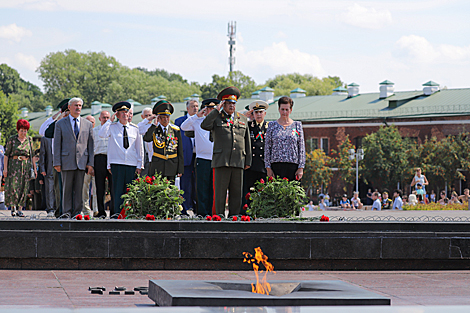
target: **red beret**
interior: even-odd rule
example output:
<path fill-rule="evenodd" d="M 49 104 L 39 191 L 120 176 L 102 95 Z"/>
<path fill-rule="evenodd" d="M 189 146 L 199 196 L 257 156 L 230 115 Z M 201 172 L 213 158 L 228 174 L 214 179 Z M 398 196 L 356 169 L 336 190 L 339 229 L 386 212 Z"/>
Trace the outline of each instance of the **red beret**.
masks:
<path fill-rule="evenodd" d="M 24 129 L 29 130 L 30 128 L 30 124 L 27 120 L 23 119 L 19 119 L 16 126 L 17 130 Z"/>

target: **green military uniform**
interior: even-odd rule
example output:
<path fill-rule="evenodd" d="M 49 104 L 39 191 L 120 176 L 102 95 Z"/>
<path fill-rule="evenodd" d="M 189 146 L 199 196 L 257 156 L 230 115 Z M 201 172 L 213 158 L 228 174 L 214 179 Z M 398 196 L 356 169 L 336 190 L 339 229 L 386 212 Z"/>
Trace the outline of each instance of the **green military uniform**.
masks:
<path fill-rule="evenodd" d="M 215 205 L 217 214 L 224 214 L 225 208 L 225 203 L 227 188 L 229 191 L 229 215 L 236 215 L 239 213 L 242 199 L 243 183 L 243 171 L 246 166 L 251 166 L 252 156 L 250 152 L 251 148 L 247 117 L 236 112 L 229 116 L 224 110 L 213 110 L 204 120 L 201 125 L 202 129 L 210 131 L 214 142 L 212 163 L 215 173 Z M 219 94 L 218 99 L 228 101 L 236 102 L 240 94 L 238 90 L 234 87 L 230 87 L 225 89 Z M 236 99 L 225 97 L 235 95 Z"/>
<path fill-rule="evenodd" d="M 183 148 L 180 129 L 177 125 L 169 124 L 167 126 L 167 131 L 165 132 L 161 124 L 158 125 L 152 124 L 142 139 L 147 142 L 153 142 L 153 155 L 150 167 L 149 176 L 153 176 L 156 172 L 174 182 L 176 174 L 183 174 L 184 170 Z M 167 100 L 161 100 L 155 104 L 153 111 L 154 114 L 167 115 L 173 113 L 173 106 Z"/>

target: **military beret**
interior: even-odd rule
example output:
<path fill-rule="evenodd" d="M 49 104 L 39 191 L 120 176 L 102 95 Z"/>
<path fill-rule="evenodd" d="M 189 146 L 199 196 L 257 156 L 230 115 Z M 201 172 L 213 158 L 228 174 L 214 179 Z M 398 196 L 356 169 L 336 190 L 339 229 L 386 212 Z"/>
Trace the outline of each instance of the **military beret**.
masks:
<path fill-rule="evenodd" d="M 68 110 L 68 103 L 70 99 L 71 98 L 68 98 L 63 100 L 58 104 L 57 108 L 61 110 L 62 112 L 66 112 L 64 111 Z"/>
<path fill-rule="evenodd" d="M 154 105 L 153 110 L 153 114 L 164 115 L 170 115 L 174 112 L 174 108 L 172 104 L 169 101 L 165 100 L 160 100 Z"/>
<path fill-rule="evenodd" d="M 125 110 L 129 111 L 130 110 L 132 106 L 129 102 L 125 101 L 122 101 L 115 104 L 114 104 L 112 108 L 113 112 L 116 112 Z"/>
<path fill-rule="evenodd" d="M 269 104 L 267 102 L 260 100 L 259 100 L 252 102 L 249 106 L 249 110 L 259 111 L 260 110 L 267 110 L 269 108 Z"/>
<path fill-rule="evenodd" d="M 202 109 L 206 107 L 214 107 L 218 105 L 221 101 L 219 99 L 211 98 L 210 99 L 206 99 L 202 101 L 201 108 Z"/>
<path fill-rule="evenodd" d="M 222 100 L 233 102 L 237 102 L 237 101 L 240 97 L 241 94 L 239 89 L 233 86 L 229 87 L 228 87 L 223 90 L 218 94 L 217 99 Z"/>

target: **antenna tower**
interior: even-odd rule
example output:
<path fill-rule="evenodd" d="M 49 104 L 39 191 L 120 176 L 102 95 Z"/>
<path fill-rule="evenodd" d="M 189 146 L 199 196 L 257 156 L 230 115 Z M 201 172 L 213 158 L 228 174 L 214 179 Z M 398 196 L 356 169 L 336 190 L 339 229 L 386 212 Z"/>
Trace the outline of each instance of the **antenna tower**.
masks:
<path fill-rule="evenodd" d="M 228 32 L 229 42 L 228 40 L 229 46 L 230 55 L 229 58 L 229 71 L 232 72 L 233 70 L 233 66 L 235 63 L 235 59 L 234 54 L 235 48 L 236 28 L 236 22 L 232 21 L 228 23 Z"/>

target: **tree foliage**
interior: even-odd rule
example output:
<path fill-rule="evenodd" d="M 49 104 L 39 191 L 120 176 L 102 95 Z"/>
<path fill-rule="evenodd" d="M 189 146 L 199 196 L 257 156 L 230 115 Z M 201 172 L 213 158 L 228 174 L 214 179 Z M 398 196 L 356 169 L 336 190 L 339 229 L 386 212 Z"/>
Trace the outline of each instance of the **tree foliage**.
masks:
<path fill-rule="evenodd" d="M 235 86 L 240 90 L 241 94 L 241 98 L 250 98 L 252 93 L 258 89 L 256 84 L 254 80 L 250 77 L 244 74 L 240 71 L 230 72 L 227 76 L 221 76 L 214 74 L 212 77 L 212 83 L 201 85 L 201 94 L 204 99 L 216 97 L 219 92 L 225 88 L 231 86 Z"/>
<path fill-rule="evenodd" d="M 348 134 L 342 143 L 338 146 L 338 151 L 331 149 L 332 159 L 331 163 L 333 167 L 338 168 L 340 180 L 344 183 L 343 190 L 347 192 L 347 186 L 355 183 L 356 172 L 355 167 L 356 167 L 355 160 L 349 160 L 349 149 L 355 149 L 355 146 L 351 142 Z M 359 164 L 363 164 L 360 161 Z"/>
<path fill-rule="evenodd" d="M 345 83 L 341 81 L 339 77 L 335 76 L 330 76 L 322 78 L 315 77 L 309 74 L 302 75 L 298 73 L 291 74 L 276 75 L 273 79 L 269 79 L 264 85 L 274 89 L 276 96 L 285 95 L 289 95 L 291 90 L 299 87 L 303 89 L 307 92 L 307 96 L 322 95 L 330 95 L 336 87 L 345 85 Z"/>
<path fill-rule="evenodd" d="M 18 119 L 18 106 L 16 102 L 10 99 L 0 90 L 0 130 L 2 134 L 1 139 L 1 144 L 5 144 L 5 140 L 16 133 L 16 123 Z"/>
<path fill-rule="evenodd" d="M 330 167 L 331 165 L 331 158 L 326 155 L 324 151 L 320 149 L 316 149 L 306 155 L 306 161 L 302 183 L 305 188 L 313 187 L 314 189 L 318 189 L 323 185 L 324 188 L 327 188 L 331 181 L 333 173 Z"/>

